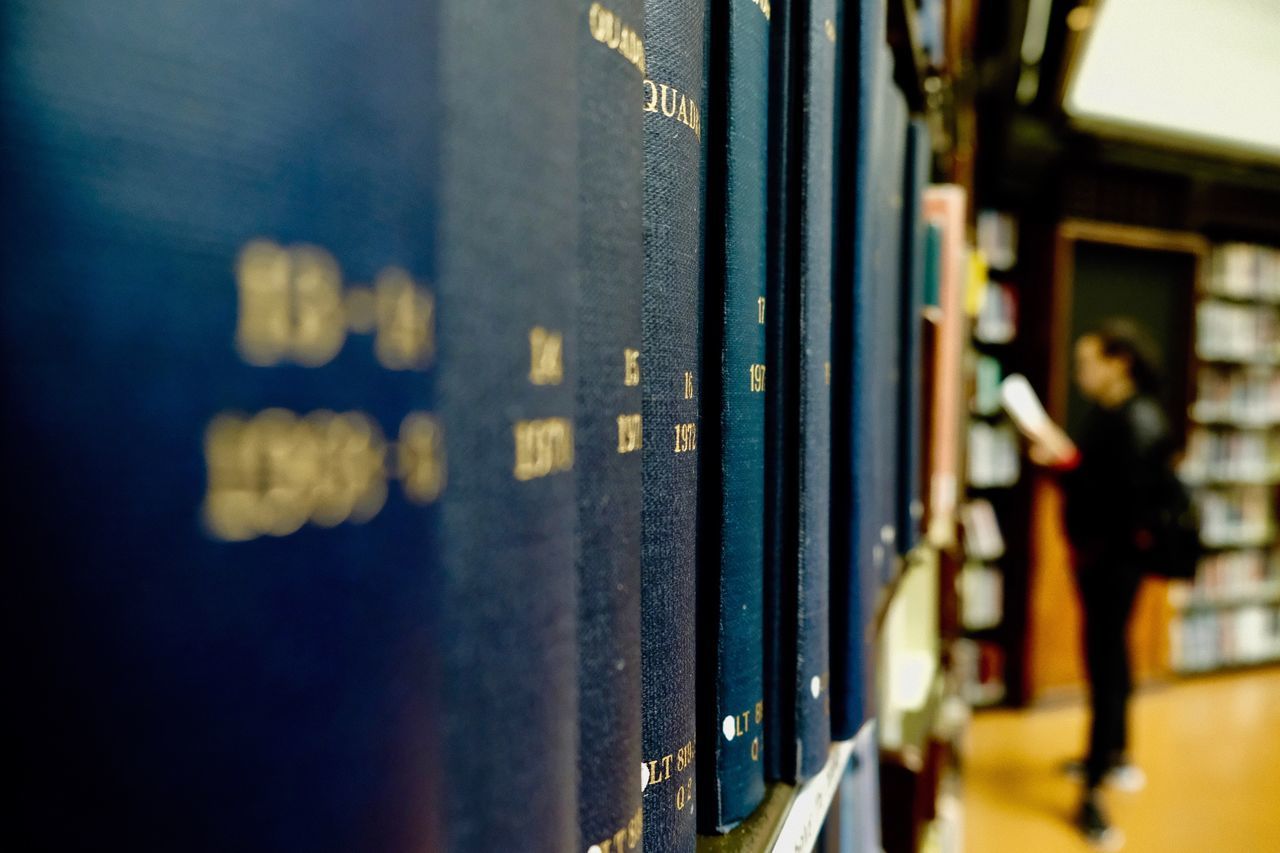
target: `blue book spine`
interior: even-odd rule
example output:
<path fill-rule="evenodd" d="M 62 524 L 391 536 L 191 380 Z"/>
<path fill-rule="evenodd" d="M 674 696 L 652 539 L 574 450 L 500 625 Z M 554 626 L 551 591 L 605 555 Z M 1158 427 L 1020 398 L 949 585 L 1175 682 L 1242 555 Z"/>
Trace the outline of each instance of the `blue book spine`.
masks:
<path fill-rule="evenodd" d="M 874 354 L 876 403 L 872 413 L 875 418 L 875 439 L 873 445 L 875 526 L 872 558 L 882 584 L 888 584 L 900 565 L 898 533 L 899 456 L 905 442 L 899 392 L 903 381 L 901 354 L 902 347 L 901 294 L 904 288 L 903 259 L 905 169 L 908 121 L 906 100 L 892 79 L 892 57 L 887 44 L 881 51 L 883 72 L 879 75 L 882 109 L 877 113 L 875 154 L 873 159 L 876 191 L 875 232 L 871 276 L 868 282 L 875 320 Z"/>
<path fill-rule="evenodd" d="M 848 439 L 833 441 L 832 526 L 832 734 L 835 739 L 850 739 L 873 714 L 874 649 L 869 637 L 875 604 L 888 555 L 881 538 L 876 471 L 877 406 L 883 401 L 876 350 L 878 314 L 871 284 L 876 234 L 875 135 L 882 105 L 886 16 L 884 0 L 860 0 L 845 14 L 845 50 L 841 60 L 842 100 L 838 122 L 842 149 L 854 153 L 839 174 L 837 282 L 835 293 L 833 434 Z"/>
<path fill-rule="evenodd" d="M 834 244 L 836 70 L 839 32 L 837 4 L 832 0 L 811 0 L 803 33 L 805 47 L 801 177 L 800 265 L 797 278 L 800 304 L 797 362 L 799 400 L 797 436 L 798 511 L 795 579 L 797 590 L 795 673 L 790 686 L 794 692 L 794 757 L 790 775 L 798 780 L 808 778 L 824 766 L 830 742 L 830 673 L 829 640 L 832 405 L 831 398 Z"/>
<path fill-rule="evenodd" d="M 903 440 L 898 456 L 898 539 L 900 551 L 905 554 L 920 542 L 924 509 L 922 485 L 924 363 L 923 344 L 923 312 L 925 304 L 925 266 L 926 232 L 922 201 L 924 188 L 929 184 L 932 158 L 929 130 L 923 119 L 913 119 L 909 126 L 903 205 L 903 283 L 900 305 L 901 339 L 901 377 L 899 403 L 903 419 L 901 433 Z"/>
<path fill-rule="evenodd" d="M 782 516 L 781 547 L 770 549 L 770 681 L 778 685 L 770 696 L 777 705 L 770 714 L 769 771 L 772 777 L 791 782 L 804 779 L 824 764 L 830 743 L 829 650 L 832 324 L 835 178 L 835 118 L 839 20 L 835 2 L 817 1 L 787 7 L 784 22 L 792 31 L 792 113 L 786 120 L 793 157 L 787 195 L 793 209 L 782 240 L 774 240 L 791 251 L 775 275 L 770 289 L 787 308 L 786 317 L 775 333 L 775 350 L 786 369 L 777 371 L 785 387 L 770 394 L 779 434 L 771 445 L 771 467 L 782 472 L 773 505 Z"/>
<path fill-rule="evenodd" d="M 766 328 L 767 374 L 764 543 L 765 555 L 764 635 L 765 663 L 765 758 L 767 779 L 785 778 L 784 763 L 792 741 L 786 725 L 793 715 L 794 694 L 790 672 L 794 669 L 796 596 L 792 579 L 796 497 L 794 467 L 796 392 L 792 366 L 795 360 L 794 302 L 788 283 L 795 275 L 791 248 L 797 245 L 799 217 L 792 209 L 797 192 L 799 157 L 791 153 L 798 145 L 800 98 L 793 94 L 796 49 L 792 46 L 793 4 L 781 2 L 771 8 L 770 57 L 770 102 L 768 164 L 768 270 Z"/>
<path fill-rule="evenodd" d="M 642 834 L 641 793 L 636 774 L 641 764 L 640 570 L 642 414 L 640 384 L 641 317 L 643 282 L 643 114 L 635 99 L 645 71 L 643 0 L 614 0 L 608 4 L 578 0 L 579 85 L 592 95 L 581 99 L 579 150 L 582 288 L 578 313 L 576 463 L 578 483 L 579 677 L 579 790 L 580 850 L 616 853 L 638 849 Z"/>
<path fill-rule="evenodd" d="M 575 3 L 557 2 L 519 11 L 490 2 L 277 3 L 176 5 L 144 0 L 110 8 L 74 1 L 5 4 L 0 79 L 4 236 L 0 382 L 6 498 L 21 496 L 21 511 L 3 523 L 8 546 L 39 561 L 12 579 L 4 604 L 16 661 L 10 710 L 24 735 L 12 760 L 22 781 L 21 808 L 9 830 L 61 850 L 111 844 L 136 850 L 496 850 L 570 851 L 577 844 L 573 414 L 578 235 Z M 547 78 L 571 96 L 545 100 Z"/>
<path fill-rule="evenodd" d="M 677 0 L 645 0 L 646 76 L 641 93 L 644 118 L 644 267 L 641 381 L 644 434 L 642 457 L 643 478 L 641 611 L 643 844 L 649 853 L 695 849 L 695 729 L 696 567 L 702 251 L 704 39 L 704 4 Z"/>
<path fill-rule="evenodd" d="M 700 506 L 699 581 L 700 682 L 709 688 L 699 696 L 699 740 L 713 749 L 699 768 L 702 803 L 698 819 L 703 832 L 725 832 L 754 811 L 764 795 L 763 585 L 764 581 L 764 453 L 766 366 L 767 179 L 769 3 L 750 0 L 714 0 L 709 9 L 707 99 L 710 114 L 720 119 L 709 126 L 707 135 L 705 304 L 709 310 L 704 330 L 703 439 Z"/>

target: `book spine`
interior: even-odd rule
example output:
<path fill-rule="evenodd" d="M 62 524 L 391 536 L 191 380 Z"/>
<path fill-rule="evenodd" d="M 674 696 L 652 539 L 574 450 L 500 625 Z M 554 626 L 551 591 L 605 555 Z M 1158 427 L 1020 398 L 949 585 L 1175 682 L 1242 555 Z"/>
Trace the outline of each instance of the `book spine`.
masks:
<path fill-rule="evenodd" d="M 443 766 L 449 769 L 446 850 L 499 850 L 519 838 L 522 848 L 550 852 L 574 849 L 577 840 L 577 672 L 576 485 L 573 430 L 576 390 L 579 221 L 577 2 L 565 0 L 514 11 L 496 0 L 449 0 L 441 10 L 442 87 L 445 94 L 441 151 L 440 286 L 450 297 L 439 308 L 441 370 L 437 387 L 449 457 L 449 495 L 442 503 L 441 548 L 445 587 L 440 620 L 445 715 Z M 574 96 L 552 105 L 544 96 L 549 79 Z M 529 56 L 513 51 L 513 45 L 529 45 Z"/>
<path fill-rule="evenodd" d="M 822 766 L 830 744 L 829 689 L 829 653 L 832 315 L 834 246 L 835 162 L 834 158 L 838 12 L 835 3 L 820 1 L 786 6 L 783 22 L 791 30 L 790 53 L 794 64 L 788 138 L 792 152 L 789 199 L 792 210 L 781 243 L 792 251 L 776 275 L 770 292 L 786 304 L 786 318 L 776 332 L 774 349 L 789 369 L 777 371 L 786 388 L 770 396 L 781 429 L 771 448 L 771 463 L 783 472 L 774 507 L 784 518 L 781 548 L 771 549 L 769 608 L 773 635 L 769 644 L 771 681 L 778 685 L 771 697 L 778 707 L 772 711 L 769 762 L 770 777 L 792 782 L 806 778 Z"/>
<path fill-rule="evenodd" d="M 695 618 L 702 249 L 703 105 L 705 12 L 703 4 L 676 0 L 645 0 L 645 77 L 642 94 L 645 162 L 643 323 L 641 365 L 642 413 L 646 436 L 642 447 L 643 497 L 641 608 L 643 844 L 650 853 L 695 849 Z"/>
<path fill-rule="evenodd" d="M 880 380 L 876 349 L 878 318 L 872 283 L 875 241 L 876 199 L 875 132 L 883 94 L 881 48 L 885 43 L 885 0 L 862 0 L 845 16 L 848 51 L 842 57 L 843 98 L 839 121 L 843 149 L 856 152 L 839 176 L 838 247 L 834 311 L 836 316 L 833 399 L 833 434 L 842 438 L 833 442 L 832 523 L 832 736 L 837 739 L 851 739 L 873 713 L 874 650 L 868 636 L 884 561 L 884 546 L 879 540 L 876 471 L 876 439 Z"/>
<path fill-rule="evenodd" d="M 831 420 L 832 316 L 834 245 L 834 157 L 838 12 L 835 0 L 810 0 L 804 34 L 806 42 L 802 177 L 801 263 L 799 273 L 799 346 L 797 366 L 799 372 L 798 511 L 796 553 L 797 610 L 795 676 L 791 684 L 795 693 L 795 736 L 794 779 L 806 779 L 824 766 L 830 742 L 829 643 L 831 472 Z"/>
<path fill-rule="evenodd" d="M 967 268 L 967 257 L 964 245 L 966 194 L 962 187 L 951 185 L 932 185 L 925 190 L 923 206 L 926 221 L 937 228 L 936 243 L 937 249 L 933 283 L 927 281 L 929 299 L 936 300 L 939 320 L 930 358 L 934 377 L 958 375 L 963 355 L 965 330 L 964 279 Z M 932 544 L 944 549 L 955 541 L 958 500 L 960 485 L 960 431 L 963 423 L 961 391 L 958 383 L 933 381 L 931 391 L 929 429 L 928 489 L 926 512 L 926 535 Z"/>
<path fill-rule="evenodd" d="M 707 85 L 709 113 L 718 118 L 707 132 L 705 304 L 716 312 L 704 327 L 704 421 L 700 498 L 699 581 L 700 682 L 710 688 L 699 699 L 700 742 L 713 746 L 698 770 L 704 805 L 697 814 L 703 832 L 725 832 L 750 814 L 764 794 L 763 565 L 766 267 L 769 4 L 742 0 L 715 0 L 710 6 Z"/>
<path fill-rule="evenodd" d="M 794 754 L 794 712 L 795 624 L 797 613 L 794 558 L 797 495 L 795 465 L 797 393 L 793 367 L 796 359 L 796 307 L 798 303 L 789 284 L 796 276 L 795 247 L 799 246 L 799 215 L 793 211 L 799 194 L 799 135 L 802 99 L 794 93 L 798 50 L 791 33 L 799 16 L 791 3 L 781 2 L 771 9 L 768 208 L 767 377 L 765 481 L 765 589 L 764 620 L 765 676 L 765 769 L 768 780 L 788 778 L 788 756 Z"/>
<path fill-rule="evenodd" d="M 910 124 L 903 210 L 904 220 L 903 260 L 904 274 L 901 307 L 901 351 L 902 381 L 900 385 L 900 409 L 903 414 L 902 436 L 903 442 L 899 449 L 898 485 L 898 522 L 900 551 L 905 554 L 919 543 L 924 512 L 922 484 L 924 363 L 923 336 L 923 313 L 926 301 L 926 227 L 923 215 L 923 192 L 929 181 L 932 153 L 928 126 L 922 119 L 914 119 Z"/>
<path fill-rule="evenodd" d="M 60 849 L 82 849 L 106 835 L 123 848 L 196 850 L 489 849 L 571 850 L 576 842 L 576 738 L 573 417 L 577 236 L 574 4 L 561 1 L 518 12 L 483 3 L 381 2 L 355 10 L 328 3 L 303 12 L 268 3 L 229 17 L 219 8 L 140 2 L 104 15 L 91 3 L 5 5 L 4 144 L 4 281 L 33 283 L 0 292 L 6 334 L 0 374 L 6 490 L 23 496 L 23 515 L 2 522 L 11 547 L 42 555 L 39 569 L 14 578 L 4 604 L 19 667 L 11 709 L 25 733 L 13 759 L 23 779 L 23 809 L 10 831 Z M 543 78 L 511 72 L 533 67 L 570 88 L 570 96 L 543 104 Z"/>
<path fill-rule="evenodd" d="M 580 101 L 579 174 L 582 288 L 578 312 L 578 385 L 575 435 L 578 499 L 579 667 L 579 849 L 621 853 L 639 848 L 642 830 L 641 793 L 636 774 L 641 761 L 640 570 L 642 420 L 640 382 L 641 318 L 643 283 L 643 114 L 635 98 L 645 73 L 643 0 L 578 1 L 579 84 L 592 94 Z"/>
<path fill-rule="evenodd" d="M 892 79 L 892 54 L 887 44 L 880 50 L 882 69 L 878 76 L 882 90 L 877 118 L 877 147 L 873 163 L 876 179 L 874 256 L 869 284 L 875 319 L 874 363 L 880 367 L 875 371 L 874 442 L 874 540 L 872 556 L 880 584 L 889 584 L 902 563 L 896 559 L 899 552 L 897 508 L 899 456 L 906 441 L 902 429 L 904 425 L 900 408 L 900 391 L 904 378 L 902 374 L 902 296 L 905 286 L 903 260 L 905 171 L 908 118 L 906 100 Z"/>

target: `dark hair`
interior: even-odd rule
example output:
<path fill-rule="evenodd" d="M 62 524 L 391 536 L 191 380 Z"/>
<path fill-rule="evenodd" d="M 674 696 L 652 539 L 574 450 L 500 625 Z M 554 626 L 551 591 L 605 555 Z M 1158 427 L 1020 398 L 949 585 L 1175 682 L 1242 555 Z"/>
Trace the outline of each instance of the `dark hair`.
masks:
<path fill-rule="evenodd" d="M 1130 375 L 1139 390 L 1146 393 L 1158 392 L 1161 380 L 1161 357 L 1157 345 L 1141 326 L 1128 318 L 1109 318 L 1084 336 L 1097 338 L 1105 355 L 1114 358 L 1123 358 L 1128 362 Z"/>

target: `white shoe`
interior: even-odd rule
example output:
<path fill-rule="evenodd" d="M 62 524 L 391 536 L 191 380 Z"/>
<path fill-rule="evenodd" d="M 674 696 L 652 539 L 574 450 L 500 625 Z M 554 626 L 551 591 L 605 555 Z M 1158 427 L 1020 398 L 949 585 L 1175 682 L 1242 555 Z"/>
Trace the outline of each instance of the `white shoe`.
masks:
<path fill-rule="evenodd" d="M 1093 849 L 1110 853 L 1121 850 L 1124 846 L 1126 839 L 1123 831 L 1115 827 L 1109 827 L 1100 833 L 1094 834 L 1086 834 L 1086 840 Z"/>
<path fill-rule="evenodd" d="M 1118 851 L 1124 846 L 1125 840 L 1124 833 L 1110 823 L 1096 799 L 1091 798 L 1084 801 L 1076 818 L 1076 826 L 1083 834 L 1086 840 L 1093 849 L 1104 851 Z"/>
<path fill-rule="evenodd" d="M 1107 773 L 1104 780 L 1108 786 L 1125 793 L 1138 793 L 1144 789 L 1147 781 L 1145 773 L 1141 768 L 1129 761 L 1111 768 Z M 1080 760 L 1070 760 L 1061 765 L 1062 772 L 1072 778 L 1083 779 L 1085 775 L 1085 763 Z"/>
<path fill-rule="evenodd" d="M 1105 780 L 1108 785 L 1116 790 L 1128 793 L 1136 793 L 1141 791 L 1145 788 L 1147 780 L 1144 771 L 1136 765 L 1131 763 L 1125 763 L 1112 768 L 1108 773 Z"/>

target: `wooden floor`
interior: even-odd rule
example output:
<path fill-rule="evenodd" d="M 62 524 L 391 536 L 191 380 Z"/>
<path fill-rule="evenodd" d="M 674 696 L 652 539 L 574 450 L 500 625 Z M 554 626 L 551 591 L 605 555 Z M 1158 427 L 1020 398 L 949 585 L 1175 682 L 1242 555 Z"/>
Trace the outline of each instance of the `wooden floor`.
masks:
<path fill-rule="evenodd" d="M 1126 832 L 1125 850 L 1134 853 L 1277 853 L 1280 849 L 1280 669 L 1272 668 L 1232 675 L 1200 678 L 1148 689 L 1137 697 L 1133 708 L 1132 752 L 1149 777 L 1146 789 L 1138 794 L 1108 792 L 1106 799 L 1114 823 Z M 976 715 L 970 729 L 964 761 L 965 853 L 1049 853 L 1088 850 L 1069 823 L 1080 788 L 1057 770 L 1063 760 L 1082 752 L 1086 714 L 1080 706 L 1045 710 L 984 712 Z"/>

